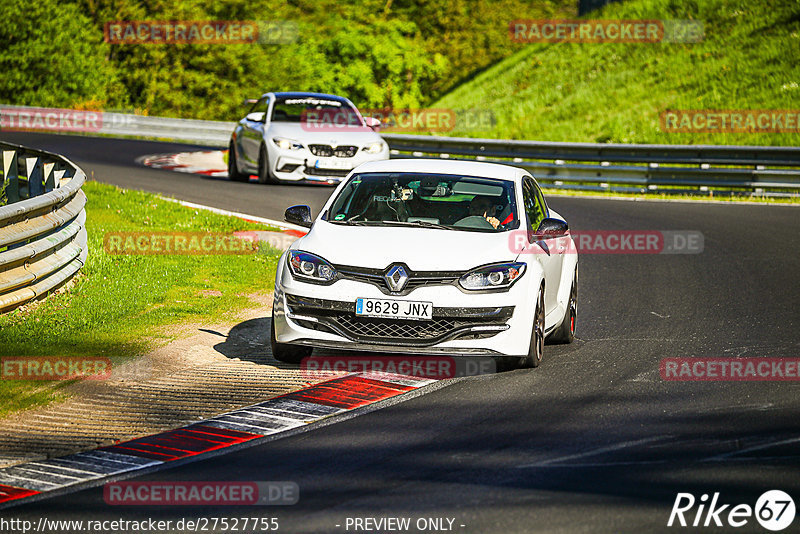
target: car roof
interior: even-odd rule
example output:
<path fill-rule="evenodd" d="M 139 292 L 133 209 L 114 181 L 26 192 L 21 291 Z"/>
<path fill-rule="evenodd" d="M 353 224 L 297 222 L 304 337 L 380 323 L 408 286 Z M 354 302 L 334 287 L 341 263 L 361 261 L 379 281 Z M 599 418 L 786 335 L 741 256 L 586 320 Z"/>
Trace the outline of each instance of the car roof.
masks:
<path fill-rule="evenodd" d="M 519 168 L 508 165 L 462 160 L 413 158 L 402 158 L 368 162 L 357 167 L 357 172 L 414 172 L 438 174 L 453 174 L 511 180 L 518 182 L 529 173 Z"/>
<path fill-rule="evenodd" d="M 323 98 L 335 100 L 343 102 L 350 102 L 347 98 L 340 96 L 328 94 L 311 92 L 273 92 L 271 93 L 263 93 L 262 98 L 271 94 L 277 98 Z"/>

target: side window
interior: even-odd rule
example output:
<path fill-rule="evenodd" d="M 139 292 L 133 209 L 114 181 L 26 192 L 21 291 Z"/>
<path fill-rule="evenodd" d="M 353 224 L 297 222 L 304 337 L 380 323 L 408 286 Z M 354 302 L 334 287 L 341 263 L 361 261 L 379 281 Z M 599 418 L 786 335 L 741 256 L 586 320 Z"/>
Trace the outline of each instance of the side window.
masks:
<path fill-rule="evenodd" d="M 269 102 L 269 97 L 264 97 L 254 104 L 249 113 L 255 113 L 257 112 L 265 114 L 262 116 L 266 117 L 266 114 Z"/>
<path fill-rule="evenodd" d="M 523 182 L 523 197 L 524 207 L 528 221 L 528 231 L 532 232 L 536 230 L 541 222 L 547 215 L 547 208 L 541 191 L 530 178 L 525 178 Z"/>
<path fill-rule="evenodd" d="M 537 227 L 541 220 L 549 216 L 549 210 L 541 190 L 535 182 L 533 182 L 533 186 L 536 194 L 536 201 L 537 207 L 540 217 L 537 222 Z"/>

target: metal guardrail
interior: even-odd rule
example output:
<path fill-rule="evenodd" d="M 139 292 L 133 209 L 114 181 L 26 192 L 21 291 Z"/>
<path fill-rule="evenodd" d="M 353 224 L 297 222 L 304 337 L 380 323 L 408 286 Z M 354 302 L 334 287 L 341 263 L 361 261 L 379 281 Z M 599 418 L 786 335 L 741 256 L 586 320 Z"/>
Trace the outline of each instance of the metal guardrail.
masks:
<path fill-rule="evenodd" d="M 463 157 L 491 162 L 511 164 L 528 169 L 540 182 L 562 188 L 611 189 L 610 184 L 624 184 L 629 189 L 657 189 L 661 186 L 705 188 L 741 188 L 758 191 L 781 189 L 795 192 L 800 189 L 800 147 L 613 144 L 543 142 L 384 134 L 385 138 L 395 154 L 401 157 L 419 157 L 433 155 L 440 158 Z M 572 186 L 564 182 L 573 182 Z"/>
<path fill-rule="evenodd" d="M 43 296 L 67 282 L 85 264 L 88 248 L 85 226 L 86 214 L 84 208 L 87 199 L 81 189 L 86 176 L 81 169 L 62 156 L 7 143 L 0 143 L 0 168 L 2 175 L 0 194 L 0 220 L 0 312 L 4 312 Z"/>
<path fill-rule="evenodd" d="M 0 129 L 24 129 L 27 124 L 33 128 L 37 123 L 33 118 L 40 117 L 39 124 L 47 128 L 48 118 L 54 133 L 81 133 L 117 136 L 150 137 L 202 143 L 214 146 L 227 147 L 236 122 L 197 120 L 147 116 L 112 112 L 67 110 L 63 109 L 8 105 L 0 105 Z"/>
<path fill-rule="evenodd" d="M 776 196 L 795 196 L 800 190 L 800 147 L 615 144 L 572 143 L 482 139 L 434 136 L 390 134 L 381 134 L 391 147 L 393 157 L 414 157 L 465 158 L 511 164 L 528 169 L 544 186 L 566 189 L 621 190 L 638 191 L 680 187 L 695 191 L 716 188 L 754 192 Z M 119 113 L 97 112 L 99 116 L 96 133 L 112 135 L 154 137 L 195 142 L 213 146 L 227 147 L 235 123 L 227 122 L 153 117 Z M 47 109 L 18 106 L 1 106 L 0 112 L 15 113 L 47 112 Z"/>

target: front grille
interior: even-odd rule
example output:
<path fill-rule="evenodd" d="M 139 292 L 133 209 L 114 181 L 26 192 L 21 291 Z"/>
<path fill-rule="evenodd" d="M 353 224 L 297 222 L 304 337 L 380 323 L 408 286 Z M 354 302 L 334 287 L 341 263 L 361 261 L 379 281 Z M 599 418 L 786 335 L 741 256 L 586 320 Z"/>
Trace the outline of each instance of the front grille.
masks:
<path fill-rule="evenodd" d="M 441 337 L 458 327 L 468 326 L 474 323 L 469 321 L 461 321 L 445 318 L 435 318 L 430 321 L 404 321 L 389 319 L 359 317 L 352 314 L 338 314 L 333 319 L 338 325 L 354 337 L 361 338 L 381 338 L 429 340 Z"/>
<path fill-rule="evenodd" d="M 358 151 L 358 146 L 345 145 L 334 147 L 330 145 L 316 144 L 310 144 L 309 149 L 313 155 L 323 157 L 329 157 L 333 156 L 341 158 L 350 158 L 355 156 Z"/>
<path fill-rule="evenodd" d="M 335 177 L 344 177 L 349 174 L 350 170 L 346 169 L 320 169 L 310 166 L 306 166 L 305 170 L 305 174 L 310 175 L 316 176 Z"/>
<path fill-rule="evenodd" d="M 484 326 L 505 326 L 505 321 L 513 314 L 513 307 L 460 309 L 456 308 L 434 308 L 433 320 L 419 321 L 355 316 L 353 302 L 328 301 L 287 295 L 287 302 L 291 313 L 301 316 L 295 320 L 302 326 L 308 328 L 340 335 L 355 341 L 368 343 L 429 346 L 448 339 L 475 339 L 495 336 L 499 331 L 470 331 L 469 327 Z M 317 321 L 303 320 L 302 316 L 315 318 Z"/>
<path fill-rule="evenodd" d="M 334 156 L 342 158 L 347 158 L 354 157 L 358 151 L 358 147 L 354 146 L 339 146 L 334 149 Z"/>
<path fill-rule="evenodd" d="M 328 145 L 314 144 L 310 144 L 309 149 L 315 156 L 328 157 L 333 156 L 334 150 L 332 146 Z"/>

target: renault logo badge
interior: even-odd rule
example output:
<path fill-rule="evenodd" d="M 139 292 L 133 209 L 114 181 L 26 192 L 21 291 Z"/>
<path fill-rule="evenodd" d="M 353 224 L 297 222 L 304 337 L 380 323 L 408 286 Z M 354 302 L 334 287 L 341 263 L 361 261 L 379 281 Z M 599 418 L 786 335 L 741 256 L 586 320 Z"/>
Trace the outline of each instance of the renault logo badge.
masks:
<path fill-rule="evenodd" d="M 401 292 L 405 287 L 409 278 L 407 271 L 402 265 L 395 265 L 389 269 L 384 278 L 389 288 L 393 292 Z"/>

